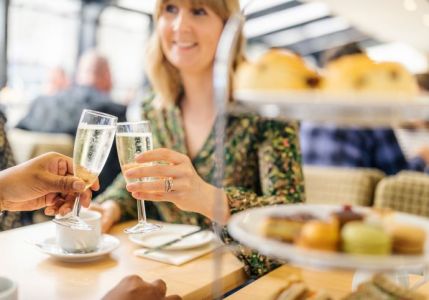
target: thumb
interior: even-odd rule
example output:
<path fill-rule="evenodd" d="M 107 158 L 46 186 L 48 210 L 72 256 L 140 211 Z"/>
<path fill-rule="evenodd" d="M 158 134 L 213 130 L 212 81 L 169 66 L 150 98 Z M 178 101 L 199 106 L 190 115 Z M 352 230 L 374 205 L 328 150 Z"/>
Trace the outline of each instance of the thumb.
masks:
<path fill-rule="evenodd" d="M 73 176 L 61 176 L 52 174 L 48 174 L 50 175 L 46 177 L 46 181 L 45 183 L 47 188 L 49 192 L 62 193 L 82 193 L 85 189 L 85 182 L 78 178 Z"/>

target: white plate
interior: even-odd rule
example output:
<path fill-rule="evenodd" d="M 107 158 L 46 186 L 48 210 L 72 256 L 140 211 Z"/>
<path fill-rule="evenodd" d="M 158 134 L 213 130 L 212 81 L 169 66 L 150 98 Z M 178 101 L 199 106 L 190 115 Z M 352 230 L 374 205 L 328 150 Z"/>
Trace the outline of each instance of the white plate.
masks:
<path fill-rule="evenodd" d="M 197 226 L 178 224 L 163 224 L 160 230 L 143 234 L 134 235 L 130 235 L 129 239 L 133 242 L 146 248 L 154 248 L 158 246 L 168 242 L 176 239 L 185 234 L 190 233 L 199 229 L 199 227 Z M 180 241 L 164 248 L 164 250 L 181 250 L 194 248 L 199 247 L 205 245 L 209 243 L 213 240 L 214 235 L 211 231 L 207 230 L 208 231 L 202 231 L 195 234 L 187 237 Z"/>
<path fill-rule="evenodd" d="M 429 97 L 426 93 L 418 96 L 380 95 L 358 95 L 353 93 L 341 95 L 334 95 L 317 92 L 267 91 L 256 91 L 242 90 L 240 91 L 235 91 L 234 96 L 237 101 L 229 108 L 233 111 L 242 112 L 256 112 L 265 117 L 271 118 L 282 117 L 286 118 L 318 122 L 338 123 L 343 125 L 382 126 L 413 120 L 420 119 L 424 120 L 429 118 Z"/>
<path fill-rule="evenodd" d="M 425 250 L 422 255 L 396 255 L 384 256 L 354 255 L 342 253 L 325 252 L 300 248 L 293 245 L 267 238 L 261 234 L 261 225 L 268 216 L 277 215 L 287 215 L 302 212 L 310 213 L 322 219 L 326 219 L 334 211 L 340 210 L 342 206 L 336 205 L 311 205 L 299 204 L 297 205 L 287 205 L 271 206 L 251 209 L 235 214 L 231 219 L 228 225 L 228 229 L 231 235 L 241 243 L 257 250 L 261 253 L 271 257 L 289 261 L 296 264 L 324 268 L 329 268 L 336 267 L 340 268 L 374 270 L 384 270 L 411 269 L 429 265 L 429 219 L 424 218 L 402 213 L 394 213 L 393 220 L 398 222 L 412 224 L 420 227 L 427 231 Z M 358 212 L 368 212 L 369 208 L 357 207 L 353 208 Z"/>
<path fill-rule="evenodd" d="M 40 242 L 34 244 L 40 251 L 49 255 L 59 260 L 67 262 L 86 262 L 96 260 L 101 258 L 105 255 L 111 252 L 117 248 L 120 244 L 119 240 L 115 237 L 107 234 L 103 234 L 100 242 L 98 247 L 96 251 L 88 253 L 70 253 L 66 252 L 59 247 L 56 243 L 55 237 L 51 237 L 44 240 Z"/>

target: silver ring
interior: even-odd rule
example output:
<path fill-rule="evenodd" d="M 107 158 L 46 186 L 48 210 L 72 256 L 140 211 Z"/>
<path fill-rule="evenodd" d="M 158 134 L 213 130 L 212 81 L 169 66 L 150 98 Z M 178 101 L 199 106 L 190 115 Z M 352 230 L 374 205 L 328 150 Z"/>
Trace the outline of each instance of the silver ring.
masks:
<path fill-rule="evenodd" d="M 170 176 L 169 178 L 165 178 L 164 181 L 164 188 L 166 193 L 168 193 L 172 191 L 173 189 L 173 180 Z"/>

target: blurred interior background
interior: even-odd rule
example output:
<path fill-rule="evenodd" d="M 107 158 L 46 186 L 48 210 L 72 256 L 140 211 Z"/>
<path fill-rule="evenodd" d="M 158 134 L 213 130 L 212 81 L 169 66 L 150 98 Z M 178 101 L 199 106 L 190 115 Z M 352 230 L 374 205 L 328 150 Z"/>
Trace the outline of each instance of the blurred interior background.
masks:
<path fill-rule="evenodd" d="M 47 89 L 46 83 L 55 69 L 63 70 L 69 78 L 73 78 L 79 56 L 87 49 L 95 47 L 108 57 L 112 69 L 114 101 L 125 104 L 131 103 L 146 84 L 143 71 L 145 43 L 153 27 L 151 15 L 155 0 L 0 0 L 0 70 L 1 102 L 5 107 L 11 127 L 26 113 L 30 101 Z M 256 56 L 268 47 L 287 48 L 300 54 L 317 67 L 324 51 L 353 42 L 358 42 L 374 60 L 401 61 L 413 74 L 427 72 L 429 55 L 429 0 L 326 0 L 322 1 L 314 0 L 303 1 L 293 0 L 241 0 L 246 15 L 245 34 L 247 38 L 249 57 Z"/>

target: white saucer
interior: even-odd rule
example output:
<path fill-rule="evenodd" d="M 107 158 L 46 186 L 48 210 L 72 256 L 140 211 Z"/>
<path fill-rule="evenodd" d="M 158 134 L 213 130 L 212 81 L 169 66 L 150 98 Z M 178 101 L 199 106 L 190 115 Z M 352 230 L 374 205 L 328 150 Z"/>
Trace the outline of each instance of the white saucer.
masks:
<path fill-rule="evenodd" d="M 154 248 L 161 245 L 174 240 L 181 237 L 182 235 L 198 230 L 199 227 L 197 226 L 178 224 L 163 224 L 161 229 L 157 231 L 141 234 L 129 235 L 129 239 L 133 242 L 146 248 Z M 207 231 L 202 231 L 187 237 L 180 241 L 164 248 L 164 250 L 182 250 L 194 248 L 199 247 L 205 245 L 209 243 L 213 240 L 214 236 L 213 232 L 206 230 Z"/>
<path fill-rule="evenodd" d="M 96 251 L 88 253 L 69 253 L 61 249 L 56 243 L 55 237 L 47 238 L 41 242 L 33 243 L 40 251 L 53 257 L 59 260 L 66 262 L 74 262 L 76 263 L 87 262 L 99 259 L 116 249 L 120 244 L 119 240 L 115 237 L 107 234 L 103 234 L 100 241 L 99 246 Z"/>

